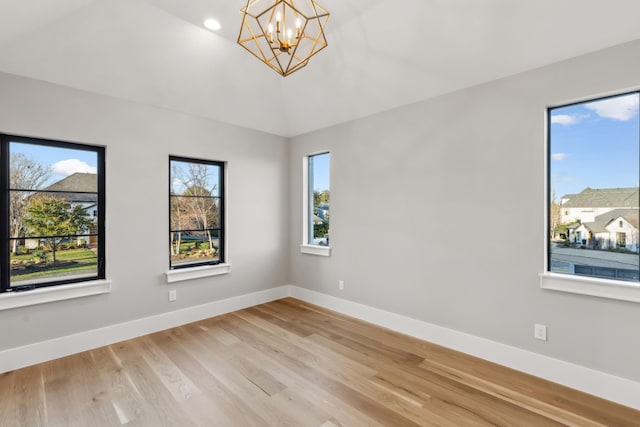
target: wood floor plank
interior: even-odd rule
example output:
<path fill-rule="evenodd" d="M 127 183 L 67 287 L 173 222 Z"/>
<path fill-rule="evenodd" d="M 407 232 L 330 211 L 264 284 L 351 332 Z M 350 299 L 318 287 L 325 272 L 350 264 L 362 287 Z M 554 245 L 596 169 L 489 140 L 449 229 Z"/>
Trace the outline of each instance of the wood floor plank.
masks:
<path fill-rule="evenodd" d="M 155 413 L 147 403 L 145 397 L 137 388 L 133 380 L 120 359 L 115 353 L 112 346 L 95 349 L 90 351 L 101 379 L 107 386 L 112 405 L 122 425 L 130 425 L 142 423 L 161 422 Z"/>
<path fill-rule="evenodd" d="M 252 314 L 263 319 L 269 323 L 282 329 L 301 337 L 305 337 L 315 333 L 315 327 L 306 325 L 302 322 L 295 319 L 286 320 L 282 320 L 281 314 L 266 310 L 264 306 L 257 306 L 246 309 L 244 312 Z"/>
<path fill-rule="evenodd" d="M 175 400 L 179 403 L 184 402 L 194 395 L 201 394 L 201 392 L 188 377 L 186 377 L 167 355 L 163 353 L 153 341 L 154 335 L 142 337 L 137 341 L 138 349 L 143 358 L 155 373 L 167 390 L 169 390 Z"/>
<path fill-rule="evenodd" d="M 439 416 L 424 409 L 421 404 L 416 405 L 414 400 L 409 400 L 383 387 L 377 387 L 370 381 L 362 381 L 363 378 L 371 378 L 377 373 L 363 364 L 357 365 L 351 362 L 347 366 L 337 363 L 340 357 L 334 353 L 326 357 L 320 347 L 316 346 L 311 342 L 287 330 L 279 330 L 278 326 L 254 316 L 255 310 L 243 310 L 242 312 L 233 314 L 255 326 L 261 328 L 265 334 L 271 334 L 286 341 L 277 343 L 276 346 L 283 346 L 287 342 L 298 347 L 294 351 L 293 347 L 287 349 L 287 353 L 295 353 L 297 359 L 312 369 L 322 373 L 344 385 L 348 385 L 364 396 L 375 400 L 385 402 L 384 407 L 415 422 L 420 423 L 427 419 L 436 420 Z M 446 419 L 440 419 L 439 423 L 445 423 Z M 366 374 L 362 373 L 366 370 Z"/>
<path fill-rule="evenodd" d="M 274 406 L 268 395 L 249 380 L 236 364 L 238 358 L 243 356 L 234 352 L 218 341 L 206 331 L 192 325 L 185 325 L 185 329 L 198 338 L 186 344 L 187 350 L 197 355 L 203 366 L 239 399 L 249 402 L 253 410 L 261 416 L 264 425 L 273 426 L 294 426 L 300 424 L 293 414 L 286 413 L 279 407 Z M 206 326 L 212 326 L 205 321 Z"/>
<path fill-rule="evenodd" d="M 111 346 L 115 354 L 120 360 L 133 385 L 144 398 L 143 419 L 146 422 L 157 419 L 161 426 L 191 426 L 195 425 L 181 407 L 174 397 L 154 371 L 148 364 L 141 353 L 141 343 L 135 339 L 119 343 Z"/>
<path fill-rule="evenodd" d="M 265 425 L 264 420 L 258 416 L 249 403 L 237 396 L 205 368 L 202 362 L 187 350 L 187 343 L 194 343 L 195 337 L 189 334 L 182 328 L 174 328 L 153 336 L 154 341 L 189 378 L 202 391 L 203 395 L 188 400 L 183 404 L 185 411 L 195 417 L 197 425 L 244 426 L 258 426 Z M 197 353 L 200 357 L 202 353 Z"/>
<path fill-rule="evenodd" d="M 337 397 L 316 384 L 299 375 L 288 367 L 270 358 L 260 351 L 243 342 L 239 342 L 234 349 L 234 352 L 252 360 L 267 371 L 271 372 L 279 378 L 283 378 L 287 386 L 287 393 L 292 393 L 305 396 L 310 401 L 314 402 L 319 409 L 323 410 L 326 415 L 325 420 L 340 423 L 346 426 L 381 426 L 378 422 L 364 413 L 357 411 L 347 405 Z"/>
<path fill-rule="evenodd" d="M 429 411 L 434 417 L 444 417 L 445 419 L 456 420 L 457 425 L 473 424 L 478 425 L 510 425 L 516 421 L 528 421 L 533 425 L 555 425 L 542 417 L 533 417 L 526 412 L 500 401 L 496 401 L 490 396 L 437 375 L 428 375 L 413 364 L 405 366 L 391 365 L 387 362 L 381 362 L 367 354 L 361 353 L 354 349 L 320 335 L 316 335 L 309 338 L 349 357 L 378 370 L 373 381 L 380 385 L 385 384 L 387 389 L 396 391 L 401 390 L 407 396 L 413 396 L 413 401 L 421 401 L 425 410 Z"/>
<path fill-rule="evenodd" d="M 336 394 L 348 404 L 359 410 L 370 414 L 384 424 L 398 426 L 414 426 L 419 425 L 402 415 L 382 405 L 377 404 L 374 400 L 358 392 L 346 384 L 332 378 L 320 370 L 302 361 L 303 357 L 308 360 L 314 356 L 308 354 L 301 348 L 296 347 L 285 341 L 274 336 L 268 341 L 262 339 L 260 334 L 256 334 L 255 327 L 238 317 L 234 317 L 231 321 L 225 321 L 225 329 L 231 330 L 244 341 L 256 348 L 265 352 L 275 359 L 288 366 L 300 375 L 330 390 L 330 392 Z"/>
<path fill-rule="evenodd" d="M 101 381 L 89 351 L 50 361 L 43 365 L 43 379 L 45 394 L 45 400 L 48 423 L 70 426 L 83 426 L 90 425 L 94 419 L 104 420 L 111 425 L 119 425 L 119 420 L 115 411 L 109 400 L 108 387 Z M 73 406 L 68 404 L 74 402 Z"/>
<path fill-rule="evenodd" d="M 596 423 L 602 423 L 606 425 L 625 425 L 629 422 L 628 413 L 629 408 L 619 406 L 618 410 L 611 412 L 598 409 L 594 410 L 603 400 L 547 381 L 524 374 L 457 352 L 382 328 L 372 328 L 368 323 L 352 319 L 334 312 L 291 299 L 277 300 L 278 309 L 299 309 L 305 312 L 302 317 L 316 323 L 320 329 L 330 336 L 328 341 L 353 340 L 360 345 L 365 346 L 360 350 L 365 354 L 369 351 L 365 344 L 372 339 L 400 349 L 404 348 L 410 352 L 427 359 L 435 354 L 441 355 L 445 363 L 451 363 L 451 358 L 458 358 L 462 366 L 466 366 L 475 372 L 484 370 L 484 377 L 490 379 L 500 377 L 502 381 L 510 385 L 514 384 L 524 392 L 534 392 L 543 405 L 548 404 L 571 408 L 580 407 L 582 411 L 590 413 L 588 417 Z M 590 402 L 594 400 L 593 404 L 584 405 L 583 401 Z M 328 312 L 328 316 L 324 317 L 323 312 Z M 549 393 L 549 389 L 553 389 L 553 393 Z"/>
<path fill-rule="evenodd" d="M 341 384 L 352 386 L 361 384 L 361 377 L 364 372 L 366 376 L 372 376 L 376 372 L 363 365 L 357 365 L 352 362 L 345 359 L 340 360 L 339 355 L 333 354 L 329 356 L 323 355 L 319 348 L 313 348 L 313 344 L 305 340 L 297 334 L 286 329 L 278 331 L 278 326 L 263 322 L 258 318 L 253 315 L 254 311 L 245 311 L 234 314 L 255 326 L 260 327 L 265 334 L 273 334 L 273 336 L 286 341 L 276 342 L 275 346 L 284 346 L 284 342 L 288 342 L 293 346 L 286 349 L 287 353 L 295 354 L 296 359 L 307 366 L 308 368 L 325 375 L 329 378 Z M 379 390 L 374 390 L 374 392 L 364 393 L 362 395 L 374 398 L 384 393 Z M 364 387 L 358 387 L 354 389 L 359 392 Z M 393 396 L 389 395 L 388 398 L 392 400 Z M 308 386 L 303 390 L 309 391 Z M 262 335 L 265 339 L 267 335 Z"/>
<path fill-rule="evenodd" d="M 539 414 L 563 424 L 576 427 L 589 425 L 602 427 L 603 424 L 589 420 L 585 417 L 574 414 L 561 408 L 554 407 L 524 395 L 510 388 L 506 387 L 484 380 L 473 375 L 451 367 L 442 365 L 431 361 L 425 361 L 420 366 L 440 375 L 449 378 L 473 388 L 477 390 L 481 390 L 486 393 L 527 410 Z"/>
<path fill-rule="evenodd" d="M 0 375 L 0 384 L 6 384 L 6 387 L 0 387 L 0 408 L 3 406 L 1 402 L 9 402 L 13 401 L 17 403 L 0 411 L 0 426 L 14 426 L 18 427 L 37 426 L 43 426 L 47 425 L 47 418 L 44 397 L 44 385 L 42 379 L 42 365 L 37 365 L 29 370 L 24 369 L 5 373 Z"/>
<path fill-rule="evenodd" d="M 303 318 L 315 322 L 319 319 L 325 319 L 322 325 L 328 326 L 328 330 L 336 334 L 340 333 L 350 338 L 362 335 L 383 342 L 387 345 L 395 348 L 404 349 L 429 361 L 433 360 L 443 364 L 463 367 L 467 371 L 472 371 L 475 376 L 489 382 L 508 384 L 509 389 L 530 396 L 542 406 L 548 406 L 571 412 L 577 411 L 596 424 L 611 425 L 628 425 L 630 418 L 634 421 L 630 425 L 640 425 L 635 419 L 637 411 L 631 410 L 631 417 L 628 408 L 560 385 L 455 351 L 384 328 L 371 328 L 367 322 L 356 320 L 332 311 L 290 298 L 277 301 L 279 307 L 286 307 L 294 310 L 298 308 L 304 312 Z M 327 312 L 327 319 L 322 315 Z"/>
<path fill-rule="evenodd" d="M 0 427 L 30 426 L 161 427 L 165 426 L 280 427 L 441 426 L 445 427 L 474 426 L 581 426 L 640 427 L 640 412 L 566 387 L 379 327 L 291 298 L 286 298 L 0 375 Z"/>
<path fill-rule="evenodd" d="M 328 320 L 321 328 L 327 346 L 340 345 L 346 349 L 354 349 L 352 358 L 370 354 L 372 344 L 383 339 L 370 334 L 371 332 L 385 335 L 384 343 L 388 343 L 387 336 L 390 331 L 370 331 L 368 325 L 361 323 L 350 329 L 344 327 L 339 323 L 346 321 L 338 316 L 333 316 L 332 320 Z M 489 407 L 488 402 L 479 402 L 473 406 L 479 412 L 475 414 L 479 419 L 486 419 L 492 422 L 496 421 L 503 422 L 527 421 L 532 415 L 527 412 L 519 410 L 511 405 L 500 407 L 500 419 L 494 420 L 495 416 L 491 416 L 484 408 Z M 480 399 L 480 395 L 465 387 L 461 387 L 457 394 L 462 396 L 466 394 L 474 398 L 458 399 L 454 398 L 447 400 L 449 404 L 455 403 L 459 400 L 464 400 L 468 404 L 457 407 L 449 405 L 444 407 L 448 413 L 455 413 L 459 409 L 470 414 L 474 413 L 467 405 Z M 393 356 L 394 352 L 386 350 L 385 355 L 384 366 L 394 366 L 398 359 Z M 537 420 L 535 418 L 528 421 L 532 423 L 553 425 L 552 420 L 543 419 Z M 430 381 L 429 387 L 442 386 L 442 380 L 434 377 Z M 446 389 L 451 387 L 445 384 L 436 394 L 444 394 Z M 421 355 L 411 356 L 406 360 L 423 360 Z M 413 364 L 407 363 L 402 365 L 402 370 L 410 370 Z M 376 359 L 369 362 L 379 364 L 376 352 Z M 398 376 L 397 371 L 389 376 Z M 490 400 L 490 395 L 484 397 Z M 318 310 L 309 310 L 314 313 Z M 410 375 L 415 376 L 415 371 Z M 423 383 L 423 387 L 428 386 Z M 363 329 L 365 333 L 361 334 Z"/>

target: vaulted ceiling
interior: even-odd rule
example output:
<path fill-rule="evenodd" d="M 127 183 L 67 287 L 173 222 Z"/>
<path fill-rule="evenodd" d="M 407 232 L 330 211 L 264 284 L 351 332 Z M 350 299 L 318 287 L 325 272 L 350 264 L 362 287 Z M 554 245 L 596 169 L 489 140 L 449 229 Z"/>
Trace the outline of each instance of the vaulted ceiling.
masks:
<path fill-rule="evenodd" d="M 288 137 L 376 113 L 640 38 L 640 0 L 316 0 L 332 13 L 325 31 L 329 46 L 313 58 L 307 67 L 283 79 L 235 43 L 241 21 L 240 9 L 247 0 L 0 0 L 0 71 L 33 78 L 104 95 L 165 108 Z M 201 26 L 206 17 L 217 17 L 223 28 L 217 33 Z"/>

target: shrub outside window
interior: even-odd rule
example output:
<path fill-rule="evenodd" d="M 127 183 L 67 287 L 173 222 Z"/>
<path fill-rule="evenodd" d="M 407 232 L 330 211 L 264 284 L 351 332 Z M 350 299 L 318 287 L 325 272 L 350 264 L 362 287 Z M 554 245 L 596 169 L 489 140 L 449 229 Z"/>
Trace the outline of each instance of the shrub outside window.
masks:
<path fill-rule="evenodd" d="M 6 135 L 0 135 L 2 167 L 3 172 L 0 178 L 2 193 L 0 220 L 3 228 L 0 260 L 2 275 L 0 292 L 12 292 L 105 278 L 105 254 L 104 223 L 105 201 L 104 148 L 72 143 Z"/>
<path fill-rule="evenodd" d="M 548 272 L 636 283 L 640 280 L 639 190 L 640 166 L 640 119 L 638 113 L 640 92 L 632 92 L 548 109 L 548 240 Z"/>
<path fill-rule="evenodd" d="M 170 269 L 224 263 L 224 253 L 224 166 L 222 162 L 194 159 L 170 156 L 170 185 L 169 192 L 170 214 Z"/>

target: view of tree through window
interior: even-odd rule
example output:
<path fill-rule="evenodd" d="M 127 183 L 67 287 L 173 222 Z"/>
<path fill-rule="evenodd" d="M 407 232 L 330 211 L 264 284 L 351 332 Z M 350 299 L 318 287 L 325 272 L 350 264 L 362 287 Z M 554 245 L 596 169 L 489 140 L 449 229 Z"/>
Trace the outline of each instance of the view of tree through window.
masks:
<path fill-rule="evenodd" d="M 224 243 L 223 214 L 223 163 L 219 162 L 171 157 L 170 162 L 170 252 L 171 268 L 185 267 L 202 264 L 216 264 L 224 261 L 223 256 Z"/>
<path fill-rule="evenodd" d="M 329 246 L 330 206 L 330 153 L 324 153 L 310 156 L 308 158 L 309 163 L 308 168 L 309 177 L 308 178 L 310 195 L 309 200 L 310 207 L 309 212 L 309 244 L 324 246 Z"/>
<path fill-rule="evenodd" d="M 638 282 L 640 252 L 639 229 L 640 125 L 639 111 L 640 91 L 548 109 L 549 137 L 548 167 L 549 173 L 549 271 L 554 272 L 626 281 Z"/>
<path fill-rule="evenodd" d="M 9 267 L 3 269 L 2 290 L 6 291 L 86 280 L 104 277 L 103 247 L 103 223 L 99 214 L 103 209 L 103 201 L 100 188 L 104 188 L 104 180 L 102 176 L 103 148 L 61 142 L 9 136 L 3 135 L 2 140 L 3 166 L 8 168 L 8 175 L 3 176 L 1 182 L 4 194 L 3 203 L 9 204 L 1 212 L 6 239 L 2 249 L 2 264 L 8 261 Z"/>

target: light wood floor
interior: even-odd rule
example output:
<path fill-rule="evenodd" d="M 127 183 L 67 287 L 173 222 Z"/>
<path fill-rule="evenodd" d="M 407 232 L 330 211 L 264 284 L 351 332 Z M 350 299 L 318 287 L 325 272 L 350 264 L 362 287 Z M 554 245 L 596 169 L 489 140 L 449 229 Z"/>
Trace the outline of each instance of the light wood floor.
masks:
<path fill-rule="evenodd" d="M 542 426 L 561 425 L 584 426 L 640 426 L 640 412 L 456 352 L 359 321 L 291 298 L 251 308 L 0 375 L 0 426 L 170 426 L 418 426 Z"/>

